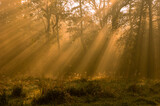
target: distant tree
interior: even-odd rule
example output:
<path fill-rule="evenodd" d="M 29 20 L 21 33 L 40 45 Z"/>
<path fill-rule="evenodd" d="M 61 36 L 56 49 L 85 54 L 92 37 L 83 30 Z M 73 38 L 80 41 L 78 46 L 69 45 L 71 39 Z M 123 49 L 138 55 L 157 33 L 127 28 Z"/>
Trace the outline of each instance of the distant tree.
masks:
<path fill-rule="evenodd" d="M 154 61 L 154 54 L 155 56 L 154 52 L 153 37 L 153 21 L 152 23 L 153 19 L 153 13 L 152 15 L 153 11 L 152 8 L 153 4 L 153 0 L 147 0 L 149 15 L 149 36 L 148 51 L 148 62 L 147 77 L 149 78 L 153 78 L 153 77 L 155 73 L 153 72 L 155 72 L 154 65 L 155 64 Z"/>
<path fill-rule="evenodd" d="M 67 5 L 67 0 L 31 0 L 30 4 L 31 6 L 31 14 L 29 14 L 37 19 L 41 19 L 44 25 L 44 27 L 48 37 L 49 39 L 50 34 L 57 35 L 55 36 L 57 39 L 58 47 L 60 50 L 60 42 L 59 38 L 60 40 L 59 33 L 60 25 L 61 21 L 65 19 L 67 15 L 67 13 L 65 9 L 66 3 Z"/>
<path fill-rule="evenodd" d="M 84 4 L 88 3 L 86 2 L 88 1 L 80 0 L 73 0 L 72 3 L 77 5 L 73 6 L 71 6 L 70 13 L 70 14 L 67 21 L 68 25 L 68 33 L 69 31 L 72 35 L 71 37 L 73 41 L 78 38 L 80 38 L 81 43 L 84 50 L 85 52 L 87 48 L 86 42 L 86 39 L 85 32 L 86 34 L 85 30 L 89 27 L 87 26 L 91 26 L 93 24 L 93 20 L 91 16 L 89 15 L 92 15 L 89 10 L 88 6 Z"/>
<path fill-rule="evenodd" d="M 101 29 L 104 27 L 105 23 L 106 23 L 108 22 L 104 22 L 108 19 L 104 20 L 103 21 L 104 15 L 105 17 L 107 7 L 109 7 L 110 3 L 109 5 L 109 0 L 88 0 L 89 3 L 91 7 L 95 12 L 94 15 L 95 19 L 95 23 L 97 21 L 99 21 L 99 25 Z"/>

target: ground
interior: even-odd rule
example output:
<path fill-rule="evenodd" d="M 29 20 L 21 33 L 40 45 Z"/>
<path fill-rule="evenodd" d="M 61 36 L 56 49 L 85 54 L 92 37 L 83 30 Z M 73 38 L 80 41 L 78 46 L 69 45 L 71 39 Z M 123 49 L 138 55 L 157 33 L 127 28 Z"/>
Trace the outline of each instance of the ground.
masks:
<path fill-rule="evenodd" d="M 57 80 L 40 78 L 26 77 L 28 78 L 6 79 L 1 79 L 0 82 L 0 106 L 5 106 L 11 105 L 15 106 L 24 105 L 41 105 L 45 106 L 52 105 L 66 105 L 66 106 L 70 105 L 71 106 L 80 105 L 93 106 L 91 105 L 110 106 L 132 106 L 142 105 L 146 106 L 150 105 L 152 106 L 156 105 L 160 105 L 160 85 L 159 81 L 144 81 L 144 80 L 133 82 L 134 81 L 120 80 L 98 79 L 97 80 L 81 79 L 68 81 L 64 80 Z"/>

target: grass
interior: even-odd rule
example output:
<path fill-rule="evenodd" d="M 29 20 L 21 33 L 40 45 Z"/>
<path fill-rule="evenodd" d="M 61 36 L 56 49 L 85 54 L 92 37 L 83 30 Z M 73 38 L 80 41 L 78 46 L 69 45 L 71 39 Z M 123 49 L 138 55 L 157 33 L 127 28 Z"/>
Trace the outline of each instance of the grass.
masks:
<path fill-rule="evenodd" d="M 23 86 L 21 85 L 15 85 L 12 89 L 11 97 L 12 96 L 14 98 L 25 97 L 26 94 L 23 92 Z"/>
<path fill-rule="evenodd" d="M 24 79 L 17 79 L 22 83 L 20 84 L 16 84 L 17 80 L 14 79 L 7 83 L 8 82 L 1 82 L 2 85 L 3 83 L 3 87 L 0 91 L 0 105 L 4 106 L 7 105 L 61 105 L 92 105 L 103 105 L 112 106 L 116 105 L 121 106 L 127 106 L 148 105 L 160 105 L 160 84 L 159 82 L 155 82 L 153 81 L 149 83 L 144 83 L 142 84 L 138 82 L 137 83 L 133 82 L 115 81 L 114 80 L 110 81 L 106 79 L 95 80 L 91 80 L 83 79 L 71 81 L 62 81 L 60 82 L 50 79 L 28 78 Z"/>
<path fill-rule="evenodd" d="M 1 90 L 0 97 L 0 105 L 7 105 L 8 103 L 6 92 L 4 89 L 2 92 Z"/>
<path fill-rule="evenodd" d="M 44 105 L 47 104 L 59 104 L 68 103 L 72 100 L 70 95 L 66 92 L 64 90 L 58 89 L 49 89 L 46 91 L 38 97 L 33 99 L 32 104 Z"/>

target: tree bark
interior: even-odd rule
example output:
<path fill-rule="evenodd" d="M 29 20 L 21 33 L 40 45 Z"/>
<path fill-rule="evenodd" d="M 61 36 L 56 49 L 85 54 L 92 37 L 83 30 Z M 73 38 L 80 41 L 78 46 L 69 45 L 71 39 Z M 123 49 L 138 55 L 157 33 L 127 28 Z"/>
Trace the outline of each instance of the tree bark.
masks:
<path fill-rule="evenodd" d="M 82 38 L 83 34 L 83 23 L 82 18 L 83 18 L 82 5 L 82 0 L 79 0 L 80 14 L 80 20 L 81 18 L 80 23 L 80 37 L 82 45 L 84 50 L 86 50 L 86 49 L 83 37 Z"/>
<path fill-rule="evenodd" d="M 57 11 L 56 16 L 56 29 L 57 39 L 58 49 L 60 53 L 60 46 L 59 33 L 59 19 L 58 6 L 58 1 L 56 0 L 56 7 Z"/>
<path fill-rule="evenodd" d="M 60 16 L 56 15 L 56 21 L 57 25 L 56 26 L 57 37 L 58 49 L 60 53 L 60 46 L 59 33 L 59 17 Z"/>
<path fill-rule="evenodd" d="M 153 38 L 153 24 L 152 19 L 153 21 L 152 10 L 152 1 L 154 0 L 148 0 L 148 4 L 149 8 L 148 6 L 149 12 L 149 34 L 148 49 L 148 65 L 147 74 L 147 78 L 151 79 L 154 78 L 155 71 L 154 68 L 154 53 Z"/>
<path fill-rule="evenodd" d="M 48 35 L 50 31 L 50 23 L 51 17 L 50 10 L 48 5 L 48 1 L 47 0 L 47 4 L 46 7 L 47 5 L 46 9 L 46 13 L 47 25 L 47 30 L 46 31 Z"/>

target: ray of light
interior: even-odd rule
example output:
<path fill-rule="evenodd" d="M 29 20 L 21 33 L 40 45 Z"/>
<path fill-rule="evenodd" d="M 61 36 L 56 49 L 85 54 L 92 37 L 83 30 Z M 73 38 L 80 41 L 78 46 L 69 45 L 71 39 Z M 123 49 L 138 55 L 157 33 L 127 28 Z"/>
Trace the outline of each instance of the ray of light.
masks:
<path fill-rule="evenodd" d="M 38 53 L 38 51 L 44 46 L 42 45 L 46 45 L 44 43 L 34 42 L 32 42 L 34 43 L 30 45 L 21 52 L 19 52 L 21 53 L 12 59 L 13 60 L 8 61 L 6 65 L 5 65 L 1 68 L 1 72 L 6 72 L 4 73 L 10 72 L 7 74 L 16 74 L 21 73 L 21 69 L 25 68 L 23 67 L 27 65 L 28 61 L 32 61 L 32 59 L 35 55 L 33 54 Z"/>
<path fill-rule="evenodd" d="M 120 61 L 120 56 L 122 55 L 123 51 L 123 45 L 122 48 L 120 48 L 115 44 L 117 44 L 117 40 L 121 37 L 122 34 L 123 36 L 123 33 L 121 29 L 117 29 L 113 34 L 110 39 L 108 44 L 102 57 L 101 58 L 101 59 L 98 66 L 97 67 L 96 72 L 95 70 L 95 74 L 99 73 L 103 73 L 112 74 L 116 72 L 118 65 Z"/>
<path fill-rule="evenodd" d="M 107 26 L 103 28 L 99 33 L 97 37 L 91 47 L 87 52 L 85 56 L 83 58 L 79 66 L 78 67 L 76 72 L 82 72 L 82 74 L 85 70 L 86 72 L 86 69 L 91 61 L 93 61 L 94 57 L 99 53 L 100 53 L 101 49 L 102 49 L 104 44 L 106 43 L 104 42 L 108 39 L 106 38 L 107 32 L 109 34 L 107 30 L 105 29 L 108 29 Z"/>
<path fill-rule="evenodd" d="M 13 43 L 16 43 L 16 41 L 23 38 L 23 36 L 18 36 L 21 35 L 25 35 L 25 32 L 23 32 L 19 29 L 18 28 L 14 28 L 13 32 L 6 33 L 6 37 L 4 38 L 7 38 L 2 41 L 1 42 L 0 49 L 4 48 L 9 45 Z M 24 23 L 23 27 L 26 26 L 28 26 L 29 22 L 25 22 L 27 23 Z M 22 27 L 23 26 L 19 27 L 22 28 Z M 15 27 L 16 27 L 16 26 L 15 25 Z M 14 34 L 13 35 L 13 33 L 14 33 Z"/>

